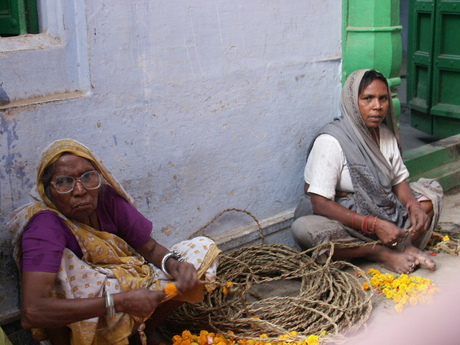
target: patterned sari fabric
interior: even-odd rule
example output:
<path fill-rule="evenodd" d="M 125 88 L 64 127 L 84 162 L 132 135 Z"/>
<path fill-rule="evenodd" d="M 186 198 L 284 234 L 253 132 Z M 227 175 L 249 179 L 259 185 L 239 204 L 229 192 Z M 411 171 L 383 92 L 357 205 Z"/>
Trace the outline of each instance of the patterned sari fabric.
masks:
<path fill-rule="evenodd" d="M 55 286 L 51 297 L 64 299 L 101 297 L 105 291 L 113 293 L 139 288 L 147 288 L 151 290 L 161 290 L 168 279 L 161 270 L 146 262 L 144 258 L 133 250 L 123 239 L 111 233 L 100 231 L 81 223 L 68 219 L 57 210 L 53 203 L 46 195 L 41 178 L 46 167 L 56 161 L 65 151 L 87 159 L 99 170 L 105 179 L 124 199 L 133 204 L 133 200 L 110 173 L 103 164 L 88 148 L 77 142 L 69 139 L 53 142 L 43 153 L 38 169 L 37 186 L 31 194 L 33 201 L 17 210 L 8 224 L 13 236 L 13 243 L 15 247 L 15 258 L 19 268 L 21 257 L 21 236 L 29 220 L 37 213 L 44 210 L 55 212 L 62 218 L 75 236 L 84 256 L 80 260 L 71 250 L 65 249 Z M 72 344 L 113 344 L 128 344 L 128 337 L 136 330 L 134 326 L 142 324 L 145 320 L 118 312 L 114 320 L 110 320 L 104 317 L 81 321 L 69 325 L 72 331 Z M 217 268 L 217 257 L 220 252 L 212 240 L 204 237 L 198 237 L 192 240 L 180 242 L 171 249 L 178 249 L 187 261 L 195 265 L 200 278 L 206 282 L 206 289 L 212 290 Z M 194 302 L 200 301 L 203 297 L 203 286 L 195 291 L 180 296 L 180 300 Z M 37 340 L 43 340 L 44 333 L 36 330 Z"/>

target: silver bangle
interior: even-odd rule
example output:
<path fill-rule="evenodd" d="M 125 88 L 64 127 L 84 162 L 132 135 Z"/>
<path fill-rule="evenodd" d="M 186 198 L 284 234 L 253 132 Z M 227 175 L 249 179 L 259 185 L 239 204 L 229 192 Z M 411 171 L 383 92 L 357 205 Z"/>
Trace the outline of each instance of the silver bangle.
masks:
<path fill-rule="evenodd" d="M 112 294 L 109 293 L 111 292 L 105 291 L 104 294 L 105 303 L 106 311 L 106 317 L 111 320 L 114 320 L 116 312 L 115 309 L 114 300 Z"/>
<path fill-rule="evenodd" d="M 162 260 L 161 263 L 161 269 L 166 276 L 170 279 L 173 279 L 172 275 L 171 275 L 166 266 L 167 260 L 169 260 L 171 258 L 175 259 L 181 262 L 185 261 L 185 259 L 181 257 L 180 251 L 174 250 L 165 255 Z"/>

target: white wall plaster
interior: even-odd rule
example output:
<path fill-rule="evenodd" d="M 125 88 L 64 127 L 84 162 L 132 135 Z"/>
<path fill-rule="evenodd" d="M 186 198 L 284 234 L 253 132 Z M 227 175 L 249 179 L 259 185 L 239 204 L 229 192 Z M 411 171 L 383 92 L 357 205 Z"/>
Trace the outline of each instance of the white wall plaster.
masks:
<path fill-rule="evenodd" d="M 248 210 L 262 222 L 292 212 L 302 192 L 302 174 L 306 150 L 318 128 L 337 115 L 340 90 L 341 42 L 341 2 L 334 0 L 281 0 L 189 1 L 92 0 L 85 3 L 86 56 L 75 53 L 79 63 L 88 65 L 91 92 L 86 96 L 6 109 L 0 112 L 0 158 L 0 236 L 3 266 L 13 271 L 6 222 L 11 210 L 25 203 L 35 178 L 35 169 L 40 151 L 53 139 L 72 137 L 89 146 L 100 156 L 137 202 L 139 209 L 155 223 L 154 237 L 163 244 L 170 245 L 191 235 L 222 210 L 232 207 Z M 230 211 L 206 229 L 205 233 L 216 238 L 224 238 L 227 233 L 254 225 L 253 220 L 241 213 Z M 1 280 L 0 295 L 8 291 L 8 298 L 0 302 L 0 310 L 8 312 L 18 307 L 17 282 Z M 52 83 L 60 77 L 51 74 L 44 84 Z M 0 70 L 11 67 L 0 61 Z M 0 80 L 6 88 L 11 80 Z"/>

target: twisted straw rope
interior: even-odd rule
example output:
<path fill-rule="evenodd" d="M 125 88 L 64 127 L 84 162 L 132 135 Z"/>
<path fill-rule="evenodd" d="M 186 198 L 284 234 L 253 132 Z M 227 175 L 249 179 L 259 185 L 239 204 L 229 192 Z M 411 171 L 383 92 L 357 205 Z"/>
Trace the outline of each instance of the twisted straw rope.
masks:
<path fill-rule="evenodd" d="M 264 244 L 262 229 L 256 217 L 246 210 L 231 208 L 223 211 L 196 232 L 191 237 L 202 231 L 224 213 L 231 211 L 243 212 L 251 216 L 258 225 L 262 243 L 246 247 L 221 255 L 216 286 L 225 286 L 228 281 L 234 283 L 231 294 L 223 294 L 219 288 L 205 295 L 203 303 L 185 304 L 167 319 L 165 332 L 179 333 L 178 329 L 186 329 L 197 333 L 203 329 L 229 335 L 237 339 L 249 339 L 260 340 L 260 335 L 264 333 L 270 336 L 265 341 L 279 341 L 277 336 L 297 330 L 298 335 L 282 341 L 302 341 L 309 335 L 328 331 L 328 338 L 336 343 L 341 340 L 345 340 L 345 333 L 358 329 L 367 322 L 372 310 L 372 293 L 364 293 L 358 278 L 336 267 L 347 266 L 359 272 L 359 268 L 347 262 L 331 262 L 335 247 L 342 248 L 349 245 L 329 243 L 302 252 L 280 244 Z M 255 291 L 260 284 L 293 280 L 299 282 L 300 286 L 297 296 L 281 296 L 264 298 Z M 453 239 L 437 243 L 432 250 L 458 256 L 460 252 L 460 241 L 457 233 L 447 233 Z M 329 255 L 324 265 L 317 264 L 314 258 L 328 246 Z M 374 241 L 362 245 L 377 245 L 382 241 Z M 440 230 L 433 235 L 442 237 L 445 233 Z"/>
<path fill-rule="evenodd" d="M 301 252 L 280 244 L 259 244 L 242 248 L 221 256 L 218 272 L 218 285 L 224 286 L 228 281 L 234 283 L 231 294 L 223 294 L 221 288 L 205 295 L 205 300 L 201 303 L 182 305 L 167 321 L 168 327 L 176 330 L 185 328 L 193 332 L 198 332 L 203 329 L 225 334 L 233 330 L 235 338 L 258 339 L 261 334 L 265 333 L 274 339 L 278 336 L 296 330 L 299 336 L 289 339 L 293 341 L 300 340 L 311 334 L 320 334 L 323 330 L 334 336 L 338 336 L 341 332 L 359 328 L 363 325 L 370 315 L 372 309 L 371 294 L 366 294 L 355 276 L 334 267 L 330 264 L 319 265 L 305 252 Z M 253 290 L 260 284 L 289 280 L 297 280 L 300 286 L 297 296 L 262 297 Z M 360 270 L 349 263 L 339 262 Z"/>
<path fill-rule="evenodd" d="M 437 231 L 433 231 L 432 239 L 438 239 L 442 238 L 446 235 L 450 236 L 450 241 L 441 241 L 435 244 L 430 250 L 436 253 L 445 253 L 449 254 L 453 256 L 460 256 L 460 238 L 459 240 L 460 235 L 458 231 L 450 231 L 441 229 L 438 225 Z"/>

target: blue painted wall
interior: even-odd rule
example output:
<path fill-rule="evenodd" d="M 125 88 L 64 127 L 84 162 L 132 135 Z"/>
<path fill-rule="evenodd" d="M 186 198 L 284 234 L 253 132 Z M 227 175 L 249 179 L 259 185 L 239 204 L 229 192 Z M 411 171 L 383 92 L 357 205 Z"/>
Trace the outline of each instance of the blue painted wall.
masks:
<path fill-rule="evenodd" d="M 67 137 L 75 138 L 93 149 L 136 200 L 139 208 L 155 224 L 154 237 L 167 246 L 189 236 L 227 207 L 247 209 L 261 221 L 293 210 L 302 191 L 302 175 L 306 149 L 317 129 L 338 114 L 341 56 L 341 2 L 336 0 L 274 0 L 196 1 L 42 0 L 42 26 L 49 28 L 40 38 L 45 48 L 34 38 L 0 38 L 0 81 L 12 104 L 0 108 L 0 302 L 0 320 L 19 309 L 18 285 L 6 223 L 12 210 L 26 202 L 34 182 L 39 153 L 52 140 Z M 211 238 L 254 224 L 245 214 L 232 213 L 225 216 L 205 231 Z M 50 58 L 59 48 L 66 52 L 57 58 Z M 48 14 L 58 3 L 57 16 Z M 34 40 L 35 48 L 22 49 Z M 64 64 L 63 72 L 57 69 L 59 64 Z"/>

